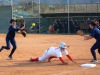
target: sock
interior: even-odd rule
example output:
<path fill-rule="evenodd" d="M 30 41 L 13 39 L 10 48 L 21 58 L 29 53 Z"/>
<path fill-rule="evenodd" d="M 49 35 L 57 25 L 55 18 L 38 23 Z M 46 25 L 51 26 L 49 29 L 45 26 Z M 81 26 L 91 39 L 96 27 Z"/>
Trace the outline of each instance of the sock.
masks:
<path fill-rule="evenodd" d="M 60 61 L 64 64 L 65 64 L 64 59 L 63 61 L 62 57 L 59 57 Z"/>
<path fill-rule="evenodd" d="M 31 58 L 30 61 L 38 61 L 39 58 Z"/>
<path fill-rule="evenodd" d="M 73 60 L 70 55 L 65 55 L 70 59 L 73 63 Z"/>

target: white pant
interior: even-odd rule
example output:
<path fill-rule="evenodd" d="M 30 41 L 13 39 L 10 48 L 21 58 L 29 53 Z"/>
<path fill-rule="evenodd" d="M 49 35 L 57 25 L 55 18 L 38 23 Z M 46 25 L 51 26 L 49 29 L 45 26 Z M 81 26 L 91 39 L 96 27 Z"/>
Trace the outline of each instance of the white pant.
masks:
<path fill-rule="evenodd" d="M 39 61 L 41 62 L 44 61 L 50 57 L 51 56 L 47 55 L 47 49 L 42 56 L 43 57 L 39 57 Z"/>

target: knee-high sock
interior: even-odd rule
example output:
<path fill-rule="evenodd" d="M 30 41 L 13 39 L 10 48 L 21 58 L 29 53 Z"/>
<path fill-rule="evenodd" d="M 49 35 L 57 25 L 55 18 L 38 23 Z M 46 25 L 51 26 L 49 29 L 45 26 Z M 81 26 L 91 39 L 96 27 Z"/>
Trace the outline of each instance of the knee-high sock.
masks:
<path fill-rule="evenodd" d="M 73 60 L 70 55 L 65 55 L 70 59 L 73 63 Z"/>
<path fill-rule="evenodd" d="M 95 50 L 91 50 L 92 55 L 95 61 L 96 59 L 97 61 L 96 54 Z"/>
<path fill-rule="evenodd" d="M 38 61 L 39 58 L 31 58 L 30 61 Z"/>
<path fill-rule="evenodd" d="M 59 60 L 64 64 L 65 64 L 64 59 L 63 61 L 62 57 L 59 57 Z"/>

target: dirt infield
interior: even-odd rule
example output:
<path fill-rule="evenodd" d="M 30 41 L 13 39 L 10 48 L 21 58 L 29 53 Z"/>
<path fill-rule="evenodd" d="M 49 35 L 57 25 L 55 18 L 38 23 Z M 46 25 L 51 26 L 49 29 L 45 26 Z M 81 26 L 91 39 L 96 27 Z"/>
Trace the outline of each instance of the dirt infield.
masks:
<path fill-rule="evenodd" d="M 92 58 L 90 51 L 90 47 L 92 46 L 95 41 L 94 39 L 88 41 L 84 41 L 84 38 L 80 36 L 74 35 L 46 35 L 28 34 L 26 38 L 19 34 L 17 34 L 16 37 L 16 39 L 18 47 L 16 51 L 13 56 L 13 60 L 7 60 L 7 58 L 11 50 L 11 49 L 7 51 L 5 50 L 3 50 L 0 54 L 0 75 L 74 75 L 100 75 L 100 56 L 96 51 L 99 62 L 98 62 L 96 67 L 92 68 L 81 68 L 80 65 L 84 63 L 89 63 L 89 62 Z M 68 61 L 68 65 L 62 65 L 62 63 L 58 60 L 60 59 L 52 59 L 52 62 L 35 62 L 31 62 L 28 60 L 32 57 L 38 57 L 42 55 L 47 48 L 51 46 L 55 46 L 56 48 L 60 42 L 64 42 L 71 47 L 68 48 L 69 55 L 70 54 L 77 63 L 76 64 L 71 62 L 66 56 L 63 56 L 63 58 L 67 63 Z M 5 45 L 5 34 L 0 34 L 0 46 L 3 45 Z"/>

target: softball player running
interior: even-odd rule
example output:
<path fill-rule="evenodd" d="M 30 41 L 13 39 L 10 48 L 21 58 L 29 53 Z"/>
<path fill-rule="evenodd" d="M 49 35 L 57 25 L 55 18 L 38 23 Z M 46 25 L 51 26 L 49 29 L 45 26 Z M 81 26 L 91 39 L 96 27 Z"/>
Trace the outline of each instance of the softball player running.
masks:
<path fill-rule="evenodd" d="M 62 54 L 64 54 L 73 62 L 74 62 L 70 55 L 68 53 L 66 49 L 67 48 L 65 43 L 63 42 L 60 43 L 58 48 L 52 47 L 51 47 L 45 51 L 42 57 L 36 58 L 31 58 L 30 61 L 37 61 L 41 62 L 46 60 L 47 58 L 49 63 L 50 62 L 52 58 L 59 58 L 60 61 L 64 64 L 66 64 L 64 60 L 62 58 Z"/>
<path fill-rule="evenodd" d="M 10 59 L 12 59 L 12 56 L 15 51 L 17 47 L 15 39 L 14 39 L 16 31 L 18 31 L 24 29 L 24 28 L 23 26 L 20 30 L 16 25 L 16 20 L 12 19 L 11 18 L 10 23 L 11 24 L 8 30 L 8 32 L 6 36 L 6 45 L 8 46 L 3 46 L 0 48 L 0 52 L 4 49 L 9 50 L 10 48 L 10 42 L 12 44 L 13 48 L 9 56 L 7 57 Z"/>

